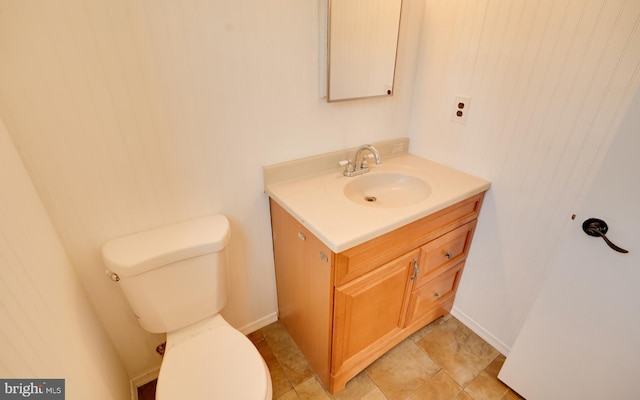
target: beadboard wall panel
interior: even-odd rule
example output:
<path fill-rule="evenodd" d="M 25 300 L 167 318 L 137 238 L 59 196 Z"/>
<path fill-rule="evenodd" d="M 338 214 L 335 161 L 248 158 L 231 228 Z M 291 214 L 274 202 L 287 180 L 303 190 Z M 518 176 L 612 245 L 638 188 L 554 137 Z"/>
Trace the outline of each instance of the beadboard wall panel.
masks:
<path fill-rule="evenodd" d="M 491 180 L 492 188 L 487 197 L 455 307 L 457 314 L 484 333 L 504 352 L 508 352 L 547 272 L 547 262 L 564 224 L 577 223 L 590 216 L 578 216 L 574 222 L 569 219 L 597 165 L 639 84 L 640 58 L 640 3 L 636 1 L 573 1 L 539 0 L 517 1 L 486 0 L 482 1 L 427 1 L 415 102 L 411 128 L 412 151 Z M 466 124 L 451 122 L 456 95 L 471 96 Z"/>
<path fill-rule="evenodd" d="M 29 178 L 3 124 L 0 121 L 0 183 L 3 189 L 0 193 L 0 355 L 0 375 L 4 378 L 65 378 L 66 398 L 117 399 L 129 399 L 129 378 L 116 352 L 97 317 Z"/>
<path fill-rule="evenodd" d="M 158 367 L 160 360 L 154 349 L 164 336 L 147 334 L 138 325 L 117 285 L 106 278 L 99 248 L 110 239 L 157 226 L 219 212 L 230 217 L 232 234 L 229 246 L 229 302 L 223 313 L 230 323 L 247 333 L 275 319 L 277 310 L 268 203 L 262 189 L 262 165 L 404 136 L 407 130 L 424 5 L 422 0 L 405 0 L 394 97 L 328 104 L 318 96 L 319 9 L 316 1 L 200 0 L 58 0 L 42 1 L 0 0 L 0 114 L 101 320 L 132 379 Z"/>

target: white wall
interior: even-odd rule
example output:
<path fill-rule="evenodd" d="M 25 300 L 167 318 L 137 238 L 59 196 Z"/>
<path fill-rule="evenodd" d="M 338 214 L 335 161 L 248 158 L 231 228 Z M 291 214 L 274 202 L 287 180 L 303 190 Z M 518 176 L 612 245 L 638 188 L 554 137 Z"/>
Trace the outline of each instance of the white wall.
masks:
<path fill-rule="evenodd" d="M 640 1 L 569 1 L 547 0 L 507 1 L 435 1 L 427 0 L 414 107 L 410 127 L 411 151 L 491 180 L 493 185 L 486 198 L 454 309 L 455 313 L 504 352 L 509 351 L 548 270 L 548 261 L 563 226 L 575 210 L 575 203 L 607 138 L 616 128 L 640 80 Z M 455 95 L 472 96 L 466 125 L 450 122 Z"/>
<path fill-rule="evenodd" d="M 404 0 L 397 80 L 393 98 L 329 104 L 318 98 L 318 1 L 285 0 L 276 2 L 253 0 L 216 1 L 96 0 L 25 1 L 0 0 L 0 113 L 68 253 L 130 376 L 135 377 L 160 364 L 154 348 L 164 338 L 143 332 L 137 324 L 117 285 L 106 279 L 99 249 L 109 239 L 160 225 L 212 213 L 226 213 L 232 223 L 230 289 L 231 299 L 223 314 L 235 326 L 249 331 L 275 318 L 276 302 L 268 203 L 262 191 L 262 165 L 406 135 L 423 11 L 423 0 Z"/>
<path fill-rule="evenodd" d="M 4 123 L 0 123 L 0 242 L 0 378 L 65 378 L 66 399 L 125 399 L 129 397 L 129 379 L 112 345 L 101 326 L 76 274 L 8 135 Z"/>
<path fill-rule="evenodd" d="M 276 309 L 268 209 L 262 189 L 262 165 L 409 134 L 413 152 L 492 180 L 456 305 L 456 312 L 508 352 L 546 272 L 546 255 L 553 248 L 560 224 L 572 214 L 572 205 L 607 132 L 615 128 L 638 81 L 638 1 L 472 0 L 466 1 L 404 0 L 397 87 L 393 98 L 329 104 L 318 99 L 318 11 L 316 1 L 238 1 L 66 0 L 40 2 L 0 0 L 0 113 L 64 245 L 130 376 L 135 377 L 160 363 L 152 348 L 163 338 L 141 331 L 117 287 L 105 278 L 99 251 L 102 244 L 111 238 L 171 222 L 211 213 L 225 213 L 232 220 L 230 303 L 224 314 L 235 326 L 249 330 L 273 318 Z M 472 96 L 469 118 L 465 126 L 449 122 L 455 95 Z"/>

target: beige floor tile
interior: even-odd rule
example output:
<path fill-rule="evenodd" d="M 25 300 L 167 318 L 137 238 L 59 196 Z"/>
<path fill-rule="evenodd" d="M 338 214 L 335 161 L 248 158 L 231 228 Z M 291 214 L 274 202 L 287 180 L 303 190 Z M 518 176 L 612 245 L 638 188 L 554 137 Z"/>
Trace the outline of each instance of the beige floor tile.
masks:
<path fill-rule="evenodd" d="M 494 360 L 485 368 L 485 371 L 491 376 L 497 379 L 497 377 L 503 365 L 506 360 L 505 356 L 501 354 L 498 354 Z"/>
<path fill-rule="evenodd" d="M 474 400 L 500 400 L 507 393 L 508 389 L 505 385 L 496 379 L 490 376 L 484 371 L 469 384 L 465 390 L 467 392 L 472 396 Z"/>
<path fill-rule="evenodd" d="M 498 374 L 506 358 L 500 353 L 482 372 L 474 381 L 470 383 L 465 390 L 476 400 L 500 400 L 506 395 L 509 390 L 507 386 L 498 379 Z"/>
<path fill-rule="evenodd" d="M 266 363 L 270 373 L 272 384 L 273 398 L 277 398 L 283 394 L 293 389 L 293 387 L 289 381 L 282 367 L 265 339 L 257 341 L 253 337 L 252 340 Z"/>
<path fill-rule="evenodd" d="M 451 400 L 474 400 L 467 392 L 463 391 L 461 391 L 456 397 Z"/>
<path fill-rule="evenodd" d="M 274 394 L 273 399 L 276 400 L 299 400 L 299 398 L 295 390 L 291 389 L 291 390 L 277 397 Z"/>
<path fill-rule="evenodd" d="M 410 396 L 405 398 L 413 400 L 453 400 L 463 389 L 443 370 L 442 370 L 429 379 L 425 384 L 415 391 L 410 392 Z"/>
<path fill-rule="evenodd" d="M 419 330 L 409 337 L 411 340 L 417 343 L 420 340 L 436 329 L 442 324 L 446 323 L 452 316 L 449 314 L 437 319 Z"/>
<path fill-rule="evenodd" d="M 401 399 L 408 392 L 414 391 L 424 385 L 427 380 L 441 369 L 424 351 L 411 340 L 405 340 L 396 346 L 376 361 L 366 369 L 366 372 L 385 395 L 388 399 Z"/>
<path fill-rule="evenodd" d="M 497 376 L 501 368 L 505 361 L 505 357 L 502 355 L 498 355 L 480 375 L 469 384 L 465 390 L 476 400 L 500 400 L 505 396 L 509 388 L 500 381 L 498 380 Z"/>
<path fill-rule="evenodd" d="M 255 344 L 256 344 L 259 342 L 264 340 L 264 335 L 262 331 L 262 329 L 260 329 L 247 335 L 247 338 Z"/>
<path fill-rule="evenodd" d="M 387 400 L 374 382 L 367 373 L 363 371 L 347 383 L 345 389 L 331 397 L 337 400 Z"/>
<path fill-rule="evenodd" d="M 386 400 L 388 399 L 384 396 L 380 390 L 379 388 L 377 391 L 369 393 L 360 400 Z"/>
<path fill-rule="evenodd" d="M 450 318 L 445 322 L 438 325 L 430 332 L 416 343 L 430 355 L 434 361 L 444 368 L 447 372 L 463 389 L 490 364 L 499 354 L 496 350 L 460 322 L 454 318 Z"/>
<path fill-rule="evenodd" d="M 286 376 L 294 387 L 304 382 L 315 375 L 309 364 L 284 328 L 278 321 L 261 329 L 265 339 L 282 368 Z"/>
<path fill-rule="evenodd" d="M 314 377 L 308 379 L 300 384 L 295 386 L 294 388 L 300 400 L 330 400 L 330 398 L 318 380 Z"/>
<path fill-rule="evenodd" d="M 388 400 L 379 389 L 375 388 L 377 389 L 371 392 L 370 392 L 360 399 L 361 400 Z"/>

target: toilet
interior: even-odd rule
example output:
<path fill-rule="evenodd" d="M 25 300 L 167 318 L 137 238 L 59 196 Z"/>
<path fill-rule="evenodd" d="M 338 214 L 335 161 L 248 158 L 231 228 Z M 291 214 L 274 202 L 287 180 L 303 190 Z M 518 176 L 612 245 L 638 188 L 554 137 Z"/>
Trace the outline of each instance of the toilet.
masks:
<path fill-rule="evenodd" d="M 102 253 L 106 265 L 120 285 L 142 328 L 153 333 L 167 333 L 167 341 L 156 389 L 156 400 L 224 399 L 261 400 L 272 400 L 271 378 L 266 364 L 257 350 L 247 337 L 227 323 L 219 313 L 227 302 L 226 272 L 227 264 L 225 249 L 230 237 L 229 221 L 224 215 L 214 215 L 147 231 L 112 240 L 103 246 Z"/>

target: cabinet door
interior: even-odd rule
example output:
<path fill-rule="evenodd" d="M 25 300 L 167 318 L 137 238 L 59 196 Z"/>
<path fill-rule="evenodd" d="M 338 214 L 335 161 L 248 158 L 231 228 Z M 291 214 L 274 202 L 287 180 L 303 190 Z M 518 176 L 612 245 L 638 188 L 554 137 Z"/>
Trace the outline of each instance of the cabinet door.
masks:
<path fill-rule="evenodd" d="M 332 373 L 334 374 L 343 367 L 350 368 L 360 364 L 366 365 L 380 355 L 379 351 L 387 346 L 395 335 L 402 331 L 411 287 L 410 279 L 414 268 L 414 262 L 419 254 L 419 250 L 415 250 L 388 263 L 354 280 L 335 289 L 334 306 L 334 324 Z"/>

